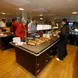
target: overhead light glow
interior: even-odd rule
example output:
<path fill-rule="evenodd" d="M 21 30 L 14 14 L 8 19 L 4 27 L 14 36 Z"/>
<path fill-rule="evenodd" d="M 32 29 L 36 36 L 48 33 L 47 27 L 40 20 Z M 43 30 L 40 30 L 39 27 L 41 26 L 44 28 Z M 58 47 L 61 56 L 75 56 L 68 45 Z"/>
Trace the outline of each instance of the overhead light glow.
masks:
<path fill-rule="evenodd" d="M 7 13 L 2 12 L 1 14 L 5 15 Z"/>
<path fill-rule="evenodd" d="M 72 12 L 72 14 L 77 14 L 77 12 Z"/>
<path fill-rule="evenodd" d="M 19 8 L 19 10 L 25 10 L 23 8 Z"/>
<path fill-rule="evenodd" d="M 43 18 L 40 18 L 40 20 L 43 20 Z"/>
<path fill-rule="evenodd" d="M 41 16 L 43 16 L 43 14 L 38 15 Z"/>

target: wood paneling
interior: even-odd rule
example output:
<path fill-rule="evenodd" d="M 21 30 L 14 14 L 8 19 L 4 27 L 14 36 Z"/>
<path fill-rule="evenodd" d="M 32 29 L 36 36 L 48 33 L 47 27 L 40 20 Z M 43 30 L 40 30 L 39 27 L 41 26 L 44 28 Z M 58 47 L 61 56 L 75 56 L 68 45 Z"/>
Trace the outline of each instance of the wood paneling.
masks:
<path fill-rule="evenodd" d="M 57 57 L 55 56 L 50 62 L 42 71 L 37 77 L 35 77 L 22 67 L 18 64 L 16 62 L 15 52 L 13 48 L 12 50 L 12 48 L 4 51 L 2 52 L 0 49 L 0 78 L 75 78 L 75 76 L 73 76 L 74 71 L 75 69 L 74 64 L 75 66 L 75 61 L 78 62 L 78 60 L 75 59 L 76 54 L 77 50 L 77 47 L 75 46 L 68 45 L 67 48 L 68 52 L 68 56 L 65 58 L 63 62 L 60 62 L 55 59 Z"/>

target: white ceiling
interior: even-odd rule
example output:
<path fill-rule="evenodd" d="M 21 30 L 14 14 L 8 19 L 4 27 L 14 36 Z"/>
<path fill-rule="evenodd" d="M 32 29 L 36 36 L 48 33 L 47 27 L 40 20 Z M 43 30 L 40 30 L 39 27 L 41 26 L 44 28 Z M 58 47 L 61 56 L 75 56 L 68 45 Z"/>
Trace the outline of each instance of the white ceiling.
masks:
<path fill-rule="evenodd" d="M 29 1 L 25 0 L 2 0 L 5 2 L 10 3 L 17 6 L 21 6 L 31 3 Z"/>
<path fill-rule="evenodd" d="M 46 18 L 47 16 L 51 17 L 54 16 L 52 17 L 57 16 L 68 16 L 72 15 L 72 11 L 77 11 L 78 13 L 78 0 L 27 0 L 29 1 L 25 0 L 0 0 L 0 14 L 3 12 L 7 13 L 7 15 L 16 15 L 18 11 L 19 14 L 21 12 L 17 10 L 19 9 L 18 8 L 22 7 L 23 8 L 24 8 L 26 13 L 32 13 L 32 15 L 36 17 L 37 15 L 38 17 L 40 13 L 44 13 L 43 14 Z"/>

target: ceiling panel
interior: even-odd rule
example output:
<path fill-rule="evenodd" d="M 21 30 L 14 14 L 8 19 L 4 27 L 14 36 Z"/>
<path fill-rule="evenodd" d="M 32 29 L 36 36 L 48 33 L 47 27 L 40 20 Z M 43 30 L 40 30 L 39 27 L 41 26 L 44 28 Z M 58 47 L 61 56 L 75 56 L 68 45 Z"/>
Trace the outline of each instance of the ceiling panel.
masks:
<path fill-rule="evenodd" d="M 17 6 L 21 6 L 31 3 L 29 1 L 25 0 L 3 0 L 3 1 Z"/>

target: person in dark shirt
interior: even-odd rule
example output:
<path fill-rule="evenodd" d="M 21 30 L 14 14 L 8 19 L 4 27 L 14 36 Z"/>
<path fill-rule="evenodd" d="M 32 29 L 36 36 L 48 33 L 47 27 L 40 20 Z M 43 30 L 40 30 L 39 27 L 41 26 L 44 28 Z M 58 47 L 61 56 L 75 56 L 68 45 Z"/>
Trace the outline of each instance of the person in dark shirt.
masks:
<path fill-rule="evenodd" d="M 63 27 L 61 29 L 59 35 L 60 36 L 59 49 L 58 58 L 55 59 L 59 61 L 64 59 L 67 54 L 66 43 L 67 45 L 68 41 L 69 29 L 68 24 L 66 19 L 63 19 L 62 22 Z"/>

